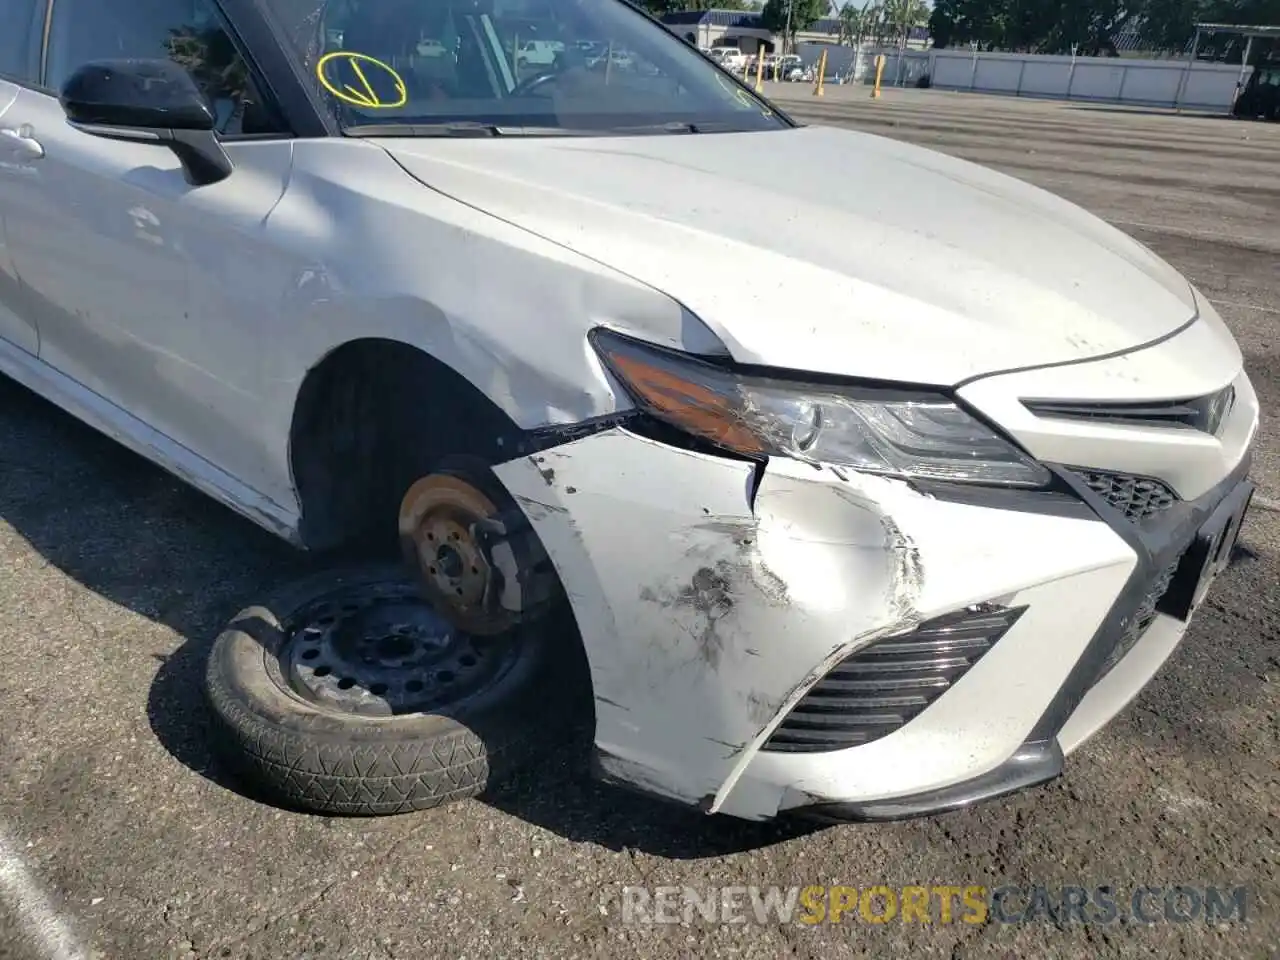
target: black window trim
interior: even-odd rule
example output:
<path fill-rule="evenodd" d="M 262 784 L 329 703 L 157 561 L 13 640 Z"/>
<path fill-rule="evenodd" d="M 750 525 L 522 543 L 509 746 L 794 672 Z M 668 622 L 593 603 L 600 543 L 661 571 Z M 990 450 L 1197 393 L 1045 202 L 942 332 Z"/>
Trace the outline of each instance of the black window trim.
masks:
<path fill-rule="evenodd" d="M 314 138 L 336 136 L 336 132 L 309 86 L 299 74 L 297 66 L 285 45 L 284 35 L 270 15 L 262 0 L 210 0 L 220 9 L 256 78 L 262 83 L 264 95 L 271 97 L 287 128 L 298 138 Z M 262 139 L 258 135 L 247 139 Z"/>
<path fill-rule="evenodd" d="M 219 141 L 229 143 L 324 137 L 337 135 L 313 99 L 308 86 L 298 75 L 279 34 L 268 20 L 261 0 L 209 0 L 230 29 L 232 41 L 243 57 L 263 96 L 269 98 L 286 129 L 278 134 L 218 134 Z M 57 98 L 59 92 L 46 85 L 48 53 L 54 4 L 61 0 L 37 0 L 38 10 L 31 37 L 33 46 L 29 67 L 36 69 L 35 80 L 6 77 L 9 82 Z"/>
<path fill-rule="evenodd" d="M 326 107 L 315 84 L 308 82 L 302 63 L 289 46 L 286 31 L 270 8 L 268 0 L 217 0 L 244 42 L 253 49 L 259 61 L 260 70 L 272 83 L 280 109 L 298 136 L 306 138 L 340 137 L 342 133 L 337 120 Z"/>

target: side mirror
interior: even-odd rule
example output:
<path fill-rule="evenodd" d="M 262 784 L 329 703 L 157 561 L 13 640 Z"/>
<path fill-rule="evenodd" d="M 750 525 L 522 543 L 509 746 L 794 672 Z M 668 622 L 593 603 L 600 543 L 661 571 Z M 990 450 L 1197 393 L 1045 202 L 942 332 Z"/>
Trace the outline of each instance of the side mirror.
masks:
<path fill-rule="evenodd" d="M 179 157 L 189 182 L 198 186 L 219 182 L 231 174 L 233 166 L 214 133 L 214 114 L 188 72 L 172 61 L 161 59 L 132 59 L 90 62 L 77 69 L 64 84 L 59 99 L 70 124 L 85 133 L 110 139 L 165 145 Z"/>

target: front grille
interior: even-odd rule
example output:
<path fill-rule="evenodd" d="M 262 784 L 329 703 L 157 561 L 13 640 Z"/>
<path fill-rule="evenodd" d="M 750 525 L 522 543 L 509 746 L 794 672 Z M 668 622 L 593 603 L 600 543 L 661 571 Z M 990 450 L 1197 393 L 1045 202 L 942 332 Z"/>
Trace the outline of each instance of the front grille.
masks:
<path fill-rule="evenodd" d="M 1141 522 L 1162 513 L 1178 502 L 1178 496 L 1167 486 L 1159 480 L 1122 474 L 1077 470 L 1076 474 L 1087 484 L 1092 491 L 1125 516 L 1129 521 Z"/>
<path fill-rule="evenodd" d="M 1186 400 L 1115 402 L 1024 400 L 1024 406 L 1039 416 L 1060 419 L 1074 419 L 1150 428 L 1188 428 L 1213 435 L 1217 434 L 1236 403 L 1236 393 L 1233 385 L 1229 385 L 1212 394 Z"/>
<path fill-rule="evenodd" d="M 1122 658 L 1129 653 L 1147 631 L 1155 620 L 1158 612 L 1158 605 L 1168 591 L 1179 566 L 1180 560 L 1174 562 L 1159 573 L 1153 580 L 1141 603 L 1135 611 L 1119 641 L 1110 652 L 1102 665 L 1096 682 L 1100 682 Z"/>
<path fill-rule="evenodd" d="M 971 669 L 1017 621 L 1026 608 L 1011 609 L 985 604 L 927 622 L 912 632 L 875 642 L 844 660 L 806 694 L 762 747 L 767 752 L 813 753 L 840 750 L 869 743 L 890 734 L 915 718 Z"/>

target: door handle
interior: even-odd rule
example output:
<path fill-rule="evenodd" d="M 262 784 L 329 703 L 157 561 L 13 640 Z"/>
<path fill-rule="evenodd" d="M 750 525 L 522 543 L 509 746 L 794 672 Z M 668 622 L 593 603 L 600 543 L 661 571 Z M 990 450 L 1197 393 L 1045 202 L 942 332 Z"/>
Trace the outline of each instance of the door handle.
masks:
<path fill-rule="evenodd" d="M 0 142 L 4 143 L 24 157 L 30 159 L 38 159 L 43 157 L 45 153 L 44 149 L 38 140 L 34 138 L 32 129 L 29 125 L 25 124 L 16 129 L 5 127 L 0 127 Z"/>

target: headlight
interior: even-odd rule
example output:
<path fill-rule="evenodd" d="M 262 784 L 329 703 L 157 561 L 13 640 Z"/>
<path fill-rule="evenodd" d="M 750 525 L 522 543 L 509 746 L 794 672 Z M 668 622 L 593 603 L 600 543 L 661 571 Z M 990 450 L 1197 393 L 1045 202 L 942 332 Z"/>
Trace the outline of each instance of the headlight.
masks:
<path fill-rule="evenodd" d="M 1049 472 L 942 395 L 902 390 L 806 385 L 739 374 L 685 354 L 646 344 L 603 329 L 593 331 L 591 341 L 610 371 L 621 381 L 638 405 L 657 418 L 726 449 L 748 456 L 778 456 L 895 477 L 1039 488 L 1050 481 Z"/>

